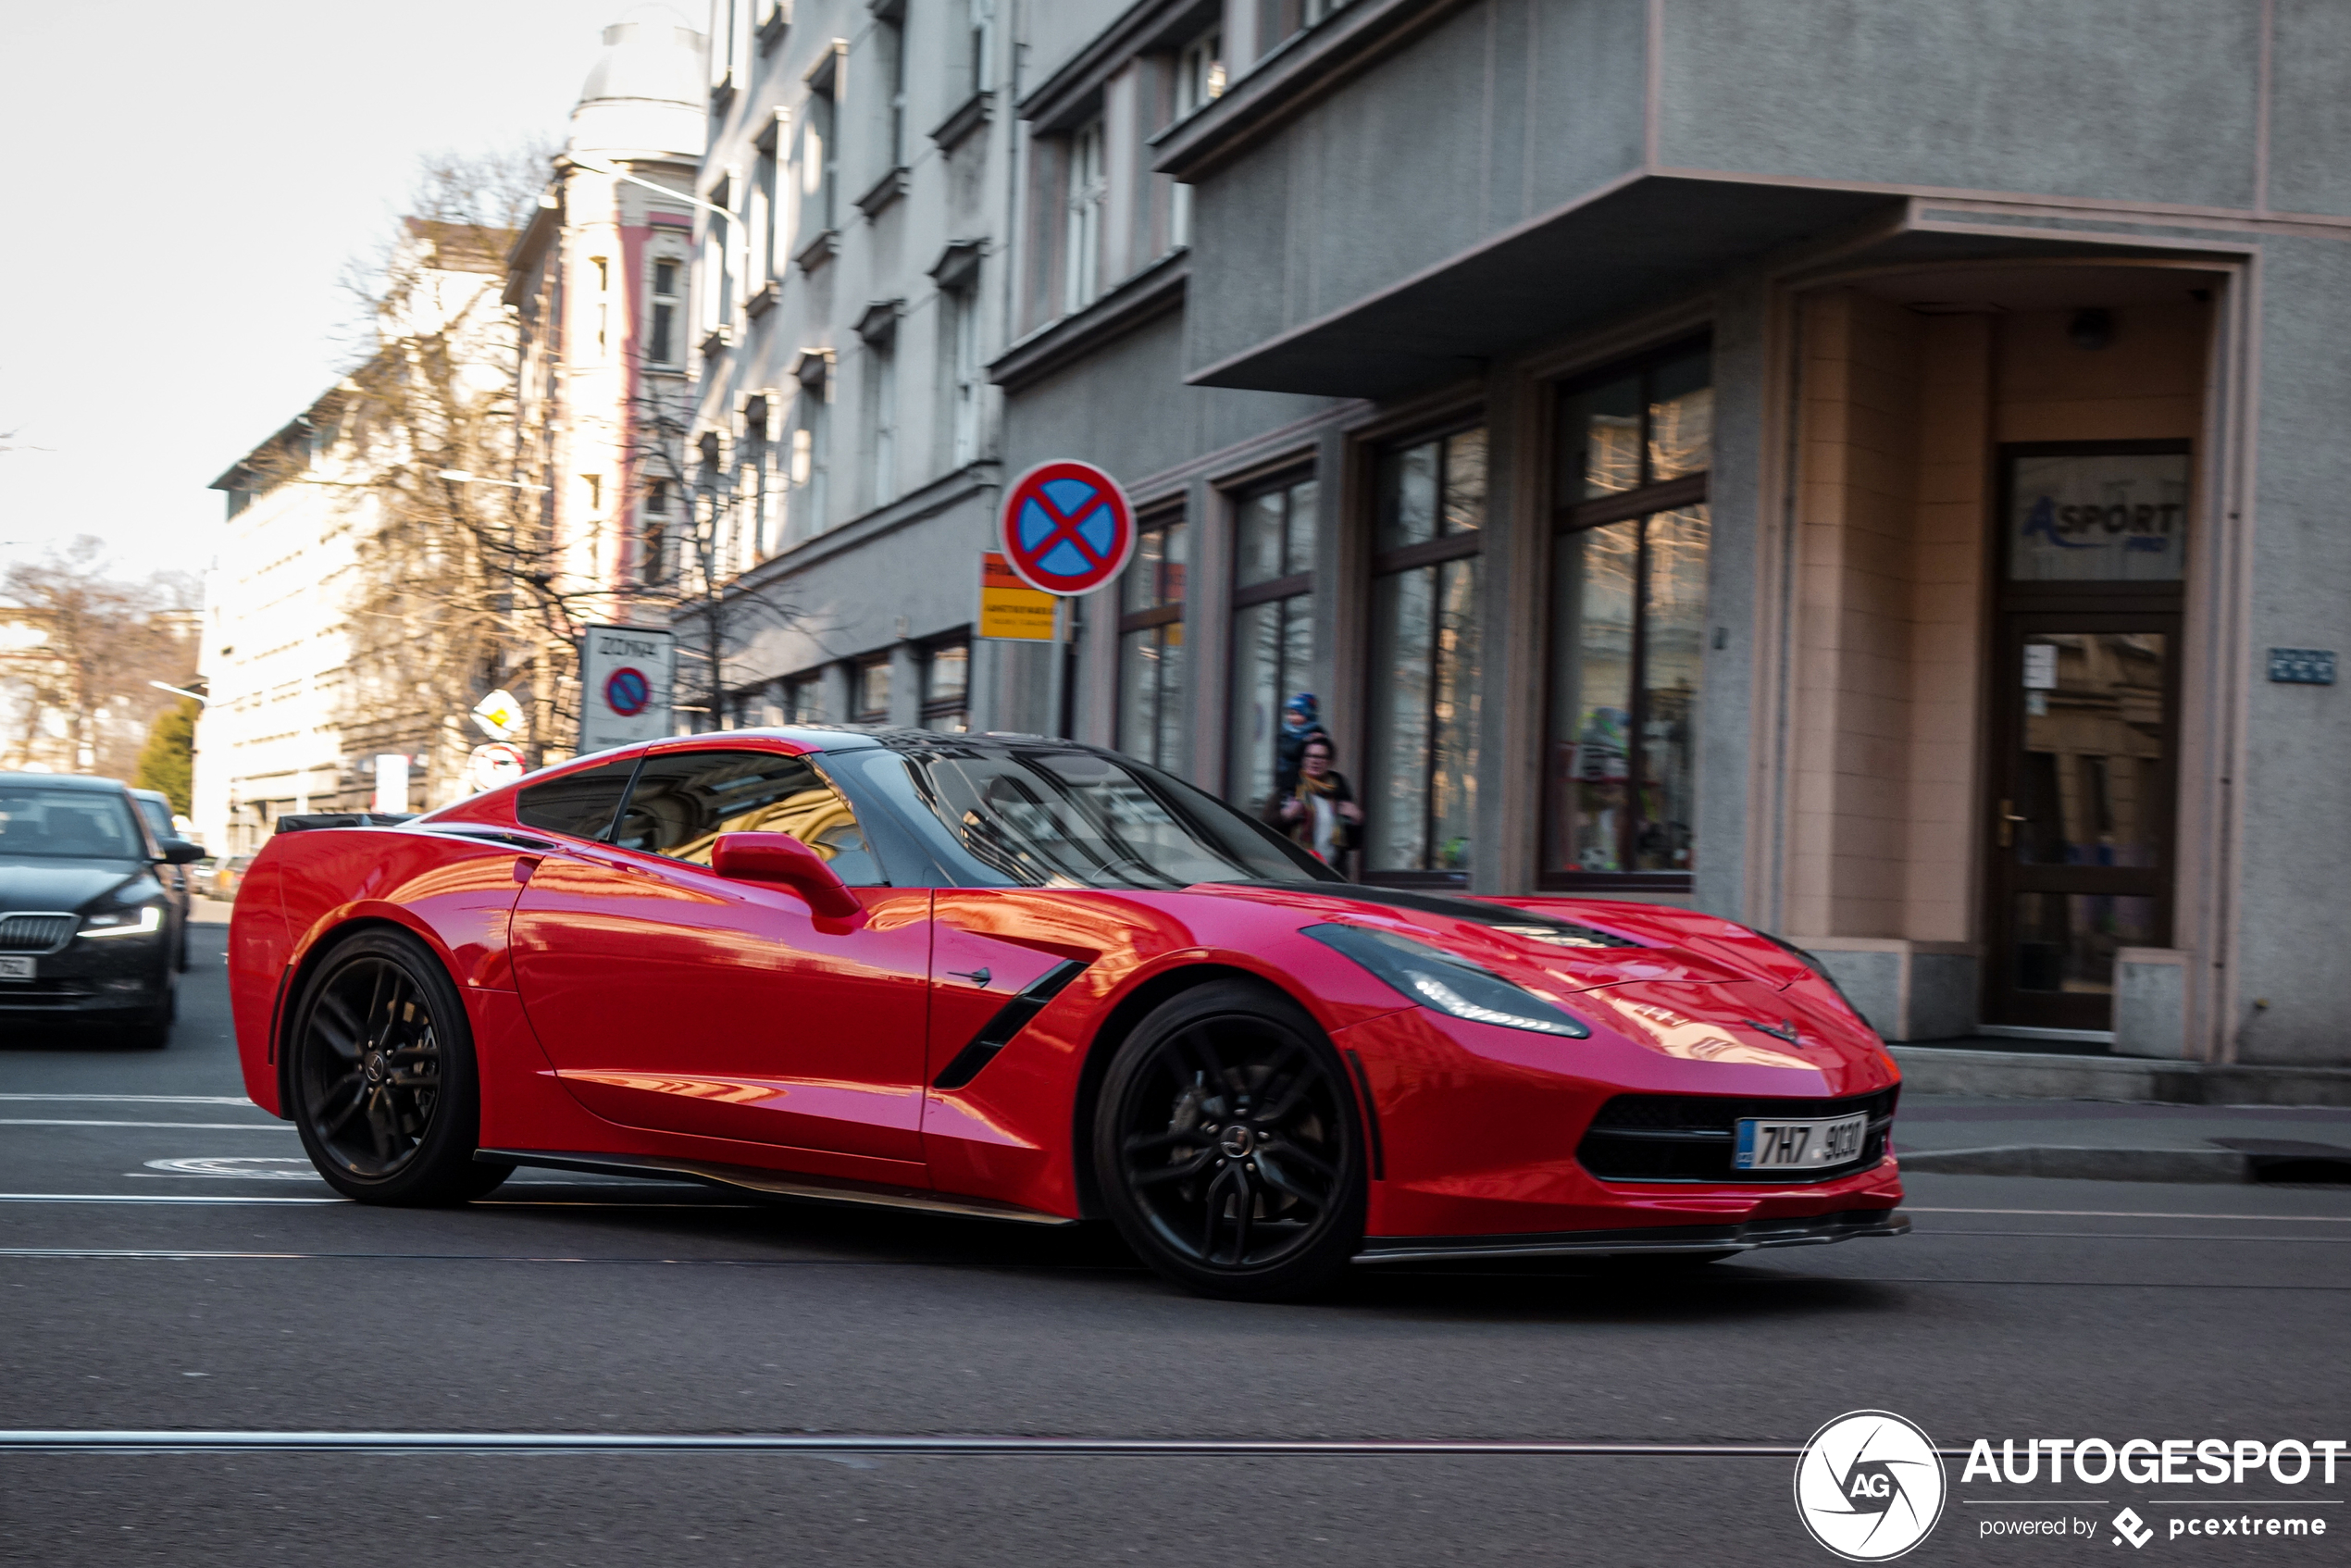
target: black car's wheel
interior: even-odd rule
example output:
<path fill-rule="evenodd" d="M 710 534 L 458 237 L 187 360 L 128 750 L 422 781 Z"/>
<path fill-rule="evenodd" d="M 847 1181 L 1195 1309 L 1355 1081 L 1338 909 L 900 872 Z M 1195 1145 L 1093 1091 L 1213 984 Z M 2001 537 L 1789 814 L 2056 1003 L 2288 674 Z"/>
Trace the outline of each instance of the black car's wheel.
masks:
<path fill-rule="evenodd" d="M 127 1033 L 129 1042 L 134 1049 L 159 1050 L 169 1045 L 177 1011 L 176 972 L 166 971 L 161 979 L 163 998 L 136 1023 L 129 1027 Z"/>
<path fill-rule="evenodd" d="M 469 1030 L 458 993 L 437 960 L 416 938 L 377 928 L 346 940 L 321 962 L 302 989 L 288 1033 L 292 1116 L 313 1163 L 329 1184 L 355 1200 L 388 1204 L 461 1202 L 503 1182 L 511 1167 L 475 1162 L 479 1101 Z"/>
<path fill-rule="evenodd" d="M 1219 981 L 1182 993 L 1151 1014 L 1120 1048 L 1104 1082 L 1094 1123 L 1094 1164 L 1105 1206 L 1126 1241 L 1163 1276 L 1201 1293 L 1243 1300 L 1289 1300 L 1314 1293 L 1342 1271 L 1361 1242 L 1364 1209 L 1363 1164 L 1356 1105 L 1337 1055 L 1312 1017 L 1271 988 L 1243 981 Z"/>

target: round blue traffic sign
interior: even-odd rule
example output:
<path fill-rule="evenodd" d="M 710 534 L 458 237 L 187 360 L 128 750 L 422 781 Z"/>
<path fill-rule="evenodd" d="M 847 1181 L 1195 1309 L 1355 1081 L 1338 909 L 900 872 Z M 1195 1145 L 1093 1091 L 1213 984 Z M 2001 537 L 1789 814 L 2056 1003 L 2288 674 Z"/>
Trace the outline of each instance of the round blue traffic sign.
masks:
<path fill-rule="evenodd" d="M 1075 596 L 1094 592 L 1117 578 L 1136 546 L 1132 507 L 1115 480 L 1095 466 L 1074 460 L 1056 460 L 1032 467 L 1008 490 L 1000 522 L 1003 554 L 1015 572 L 1030 586 L 1055 595 Z"/>

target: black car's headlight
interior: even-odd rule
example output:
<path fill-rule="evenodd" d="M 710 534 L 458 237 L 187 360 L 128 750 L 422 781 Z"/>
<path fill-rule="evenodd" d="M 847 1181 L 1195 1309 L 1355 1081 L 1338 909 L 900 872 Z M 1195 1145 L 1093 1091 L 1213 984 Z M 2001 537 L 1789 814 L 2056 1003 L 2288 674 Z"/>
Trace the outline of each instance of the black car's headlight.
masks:
<path fill-rule="evenodd" d="M 110 897 L 85 909 L 81 915 L 78 935 L 86 939 L 122 938 L 154 935 L 163 929 L 165 890 L 152 879 L 141 879 L 122 888 Z"/>
<path fill-rule="evenodd" d="M 1368 927 L 1329 923 L 1303 927 L 1301 933 L 1348 956 L 1408 1000 L 1461 1019 L 1565 1038 L 1588 1039 L 1590 1028 L 1552 1003 L 1469 961 L 1426 944 Z"/>

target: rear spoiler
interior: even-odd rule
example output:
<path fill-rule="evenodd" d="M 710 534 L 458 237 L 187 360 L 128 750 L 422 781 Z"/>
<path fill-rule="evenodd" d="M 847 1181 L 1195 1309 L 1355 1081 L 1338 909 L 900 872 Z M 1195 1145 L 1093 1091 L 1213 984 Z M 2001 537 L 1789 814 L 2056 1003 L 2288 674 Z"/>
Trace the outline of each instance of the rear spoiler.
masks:
<path fill-rule="evenodd" d="M 277 818 L 274 828 L 276 835 L 328 828 L 392 827 L 412 820 L 417 814 L 356 812 L 284 815 Z"/>

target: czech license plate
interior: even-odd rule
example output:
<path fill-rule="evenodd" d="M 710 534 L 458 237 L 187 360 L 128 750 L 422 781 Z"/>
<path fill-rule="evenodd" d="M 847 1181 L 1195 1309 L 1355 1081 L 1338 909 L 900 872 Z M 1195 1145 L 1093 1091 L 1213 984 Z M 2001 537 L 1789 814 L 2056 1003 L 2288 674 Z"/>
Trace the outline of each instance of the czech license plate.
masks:
<path fill-rule="evenodd" d="M 1869 1118 L 1865 1113 L 1830 1119 L 1742 1118 L 1736 1123 L 1735 1170 L 1815 1169 L 1846 1163 L 1860 1158 Z"/>
<path fill-rule="evenodd" d="M 36 977 L 35 960 L 31 956 L 0 955 L 0 980 L 31 980 Z"/>

